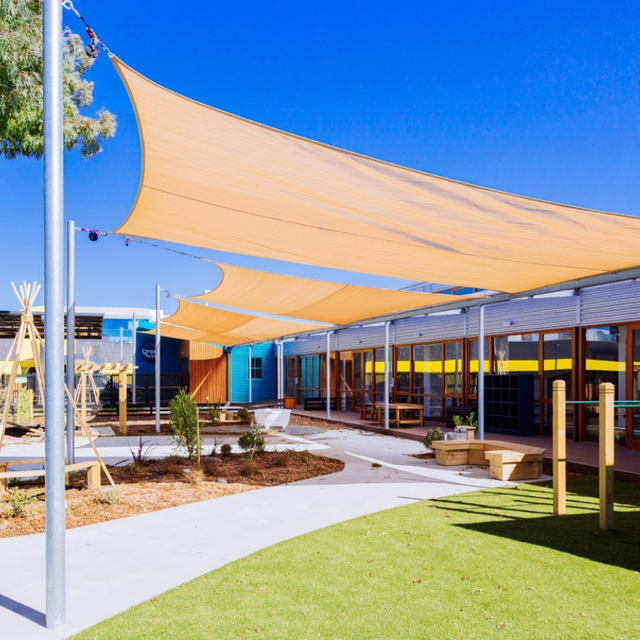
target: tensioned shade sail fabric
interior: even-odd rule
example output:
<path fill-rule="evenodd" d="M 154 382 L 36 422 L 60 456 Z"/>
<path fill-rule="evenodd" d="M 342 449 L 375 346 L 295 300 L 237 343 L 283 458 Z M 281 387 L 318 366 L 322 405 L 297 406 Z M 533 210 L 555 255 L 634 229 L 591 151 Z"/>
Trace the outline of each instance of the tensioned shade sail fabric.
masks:
<path fill-rule="evenodd" d="M 465 184 L 379 161 L 288 134 L 203 105 L 156 85 L 113 57 L 133 103 L 141 136 L 143 158 L 140 188 L 133 209 L 116 233 L 162 240 L 260 257 L 422 281 L 478 287 L 512 293 L 639 265 L 637 249 L 640 244 L 640 219 L 550 203 Z"/>
<path fill-rule="evenodd" d="M 269 340 L 292 334 L 323 330 L 329 325 L 305 323 L 262 317 L 250 314 L 209 307 L 179 298 L 179 308 L 175 313 L 164 320 L 161 325 L 161 335 L 227 346 L 231 346 L 252 341 Z M 179 331 L 171 327 L 185 329 L 184 336 L 192 332 L 190 337 L 178 336 Z"/>
<path fill-rule="evenodd" d="M 222 271 L 222 280 L 214 290 L 192 298 L 225 306 L 235 307 L 268 314 L 293 317 L 308 320 L 343 325 L 392 313 L 460 300 L 468 296 L 457 296 L 384 289 L 319 281 L 305 278 L 264 272 L 225 264 L 215 263 Z"/>

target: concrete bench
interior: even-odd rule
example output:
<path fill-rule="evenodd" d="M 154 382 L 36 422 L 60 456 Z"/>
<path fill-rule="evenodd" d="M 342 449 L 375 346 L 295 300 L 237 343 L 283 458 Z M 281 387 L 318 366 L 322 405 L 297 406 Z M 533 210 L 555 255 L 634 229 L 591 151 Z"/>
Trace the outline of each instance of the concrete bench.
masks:
<path fill-rule="evenodd" d="M 546 449 L 496 440 L 451 440 L 449 441 L 433 441 L 432 446 L 436 454 L 436 463 L 447 466 L 460 465 L 489 465 L 491 477 L 500 480 L 516 480 L 537 479 L 542 473 L 542 462 Z"/>

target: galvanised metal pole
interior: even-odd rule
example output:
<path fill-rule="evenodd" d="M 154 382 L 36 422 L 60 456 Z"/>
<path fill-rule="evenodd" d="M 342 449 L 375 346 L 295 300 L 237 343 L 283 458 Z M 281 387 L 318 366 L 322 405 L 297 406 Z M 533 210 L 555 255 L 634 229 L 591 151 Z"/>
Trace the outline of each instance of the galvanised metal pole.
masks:
<path fill-rule="evenodd" d="M 276 386 L 276 393 L 278 401 L 281 397 L 281 368 L 280 347 L 280 343 L 278 339 L 275 340 L 276 352 L 276 358 L 277 366 L 276 373 L 277 377 Z"/>
<path fill-rule="evenodd" d="M 331 410 L 330 406 L 331 392 L 331 372 L 330 368 L 331 360 L 331 350 L 330 339 L 332 332 L 328 331 L 326 335 L 326 418 L 329 419 L 331 418 Z"/>
<path fill-rule="evenodd" d="M 132 361 L 133 368 L 132 377 L 132 404 L 135 405 L 136 403 L 137 388 L 136 379 L 136 366 L 137 344 L 137 320 L 136 315 L 137 314 L 133 313 L 132 320 L 132 348 L 133 352 Z"/>
<path fill-rule="evenodd" d="M 75 295 L 75 221 L 67 221 L 67 360 L 66 385 L 70 393 L 71 397 L 75 397 L 75 308 L 76 304 Z M 67 399 L 66 431 L 67 459 L 69 464 L 75 464 L 75 413 L 71 401 Z"/>
<path fill-rule="evenodd" d="M 389 372 L 390 365 L 389 360 L 389 333 L 390 321 L 385 321 L 385 345 L 384 350 L 385 354 L 384 361 L 384 428 L 389 430 L 389 393 L 390 389 Z"/>
<path fill-rule="evenodd" d="M 155 345 L 155 403 L 156 423 L 155 427 L 156 433 L 160 433 L 160 414 L 161 392 L 161 328 L 160 294 L 161 290 L 160 285 L 156 285 L 156 290 Z"/>
<path fill-rule="evenodd" d="M 478 357 L 478 381 L 477 386 L 478 408 L 478 433 L 479 439 L 484 440 L 484 395 L 485 388 L 484 381 L 484 314 L 485 306 L 481 304 L 479 307 Z"/>
<path fill-rule="evenodd" d="M 252 345 L 249 345 L 249 353 L 248 362 L 249 366 L 248 371 L 248 379 L 249 383 L 248 387 L 249 395 L 248 394 L 250 404 L 252 401 Z"/>
<path fill-rule="evenodd" d="M 45 330 L 45 446 L 46 550 L 46 626 L 50 629 L 58 628 L 66 622 L 65 531 L 65 457 L 64 322 L 64 265 L 63 138 L 62 34 L 62 3 L 58 0 L 43 0 L 43 66 L 44 128 L 44 252 L 46 325 Z"/>

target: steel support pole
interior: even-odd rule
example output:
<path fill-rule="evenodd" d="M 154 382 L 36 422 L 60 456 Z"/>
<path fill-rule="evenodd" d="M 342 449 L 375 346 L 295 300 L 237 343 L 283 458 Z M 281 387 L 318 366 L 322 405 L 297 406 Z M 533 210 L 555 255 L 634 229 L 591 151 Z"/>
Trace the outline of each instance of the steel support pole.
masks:
<path fill-rule="evenodd" d="M 137 319 L 135 313 L 133 313 L 132 320 L 132 348 L 133 352 L 132 361 L 133 368 L 132 375 L 132 404 L 135 405 L 136 403 L 137 388 L 136 379 L 136 366 L 137 344 Z"/>
<path fill-rule="evenodd" d="M 284 344 L 282 338 L 280 341 L 280 348 L 281 366 L 280 373 L 281 378 L 280 380 L 281 392 L 281 396 L 284 400 L 285 394 L 285 379 L 284 356 Z"/>
<path fill-rule="evenodd" d="M 160 433 L 160 415 L 161 393 L 161 323 L 160 296 L 161 290 L 160 285 L 156 285 L 156 300 L 155 345 L 155 409 L 156 423 L 155 425 L 156 433 Z"/>
<path fill-rule="evenodd" d="M 71 398 L 75 397 L 75 308 L 76 304 L 75 295 L 75 221 L 67 221 L 67 332 L 66 385 L 69 390 Z M 75 464 L 75 413 L 70 398 L 67 398 L 66 431 L 67 460 L 69 464 Z"/>
<path fill-rule="evenodd" d="M 64 314 L 64 265 L 63 138 L 62 44 L 62 6 L 59 0 L 43 0 L 43 84 L 44 112 L 44 254 L 46 327 L 45 332 L 45 415 L 46 419 L 45 440 L 46 556 L 46 626 L 50 629 L 58 628 L 66 622 L 65 531 L 65 465 Z"/>
<path fill-rule="evenodd" d="M 386 321 L 385 324 L 384 370 L 384 428 L 389 430 L 389 393 L 390 389 L 389 378 L 389 335 L 390 321 Z M 398 415 L 398 421 L 400 418 Z"/>
<path fill-rule="evenodd" d="M 248 383 L 249 381 L 248 388 L 249 393 L 248 395 L 250 404 L 252 401 L 252 345 L 249 345 L 248 368 Z"/>
<path fill-rule="evenodd" d="M 480 440 L 484 440 L 484 392 L 485 388 L 484 379 L 484 314 L 485 309 L 484 305 L 479 305 L 479 321 L 478 344 L 478 380 L 477 387 L 478 409 L 478 436 Z"/>
<path fill-rule="evenodd" d="M 331 394 L 331 372 L 330 368 L 331 360 L 331 350 L 330 339 L 332 332 L 328 331 L 326 335 L 326 404 L 326 418 L 329 419 L 331 418 L 331 410 L 330 406 Z"/>
<path fill-rule="evenodd" d="M 281 399 L 281 364 L 280 342 L 276 338 L 275 342 L 276 350 L 276 360 L 277 366 L 276 371 L 277 381 L 276 388 L 277 400 Z"/>

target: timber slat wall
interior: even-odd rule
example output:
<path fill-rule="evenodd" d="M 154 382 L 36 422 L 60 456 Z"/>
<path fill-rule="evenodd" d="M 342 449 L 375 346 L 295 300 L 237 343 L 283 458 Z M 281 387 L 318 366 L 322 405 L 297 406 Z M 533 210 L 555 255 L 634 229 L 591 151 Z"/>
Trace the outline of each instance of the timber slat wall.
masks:
<path fill-rule="evenodd" d="M 203 343 L 185 341 L 180 346 L 181 357 L 189 357 L 189 384 L 191 394 L 195 391 L 204 379 L 205 380 L 195 396 L 196 403 L 207 403 L 207 397 L 212 404 L 218 401 L 223 403 L 227 401 L 227 369 L 226 358 L 223 348 Z"/>

